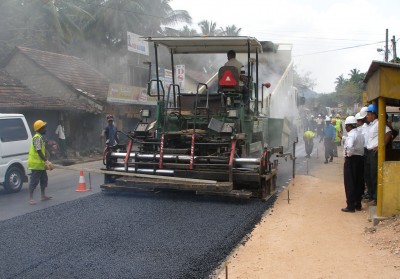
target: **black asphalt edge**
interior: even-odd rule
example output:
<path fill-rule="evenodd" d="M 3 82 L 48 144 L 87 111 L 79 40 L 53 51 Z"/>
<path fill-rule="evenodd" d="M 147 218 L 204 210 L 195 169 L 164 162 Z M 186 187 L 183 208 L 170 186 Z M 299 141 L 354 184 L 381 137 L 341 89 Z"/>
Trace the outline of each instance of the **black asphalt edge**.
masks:
<path fill-rule="evenodd" d="M 282 190 L 282 187 L 279 187 L 278 191 L 277 191 L 266 200 L 264 201 L 269 204 L 268 205 L 264 213 L 261 215 L 259 220 L 255 223 L 254 224 L 251 230 L 243 237 L 241 241 L 239 241 L 232 251 L 220 262 L 218 263 L 216 268 L 209 274 L 208 279 L 218 279 L 223 270 L 226 268 L 226 264 L 228 261 L 228 267 L 229 269 L 229 264 L 228 260 L 235 255 L 236 255 L 240 247 L 246 245 L 247 242 L 250 238 L 252 233 L 256 227 L 264 218 L 264 217 L 268 216 L 271 211 L 273 208 L 279 194 Z"/>

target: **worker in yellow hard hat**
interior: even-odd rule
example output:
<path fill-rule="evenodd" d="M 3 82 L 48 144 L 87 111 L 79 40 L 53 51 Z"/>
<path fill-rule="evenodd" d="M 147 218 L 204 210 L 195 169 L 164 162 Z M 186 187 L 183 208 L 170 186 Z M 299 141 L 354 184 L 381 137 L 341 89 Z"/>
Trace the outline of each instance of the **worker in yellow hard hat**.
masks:
<path fill-rule="evenodd" d="M 305 144 L 306 158 L 310 158 L 311 152 L 312 154 L 313 146 L 313 139 L 315 138 L 316 134 L 315 132 L 311 130 L 308 130 L 304 133 L 303 138 Z"/>
<path fill-rule="evenodd" d="M 41 200 L 44 201 L 51 199 L 51 197 L 45 195 L 45 189 L 48 184 L 48 178 L 47 174 L 46 169 L 52 170 L 54 168 L 52 164 L 47 160 L 45 146 L 45 142 L 43 137 L 46 133 L 47 127 L 47 123 L 41 120 L 37 120 L 33 125 L 34 131 L 36 132 L 32 139 L 31 147 L 30 148 L 28 158 L 28 167 L 31 171 L 31 174 L 29 186 L 29 203 L 32 205 L 37 204 L 33 198 L 34 191 L 39 183 L 41 188 Z"/>

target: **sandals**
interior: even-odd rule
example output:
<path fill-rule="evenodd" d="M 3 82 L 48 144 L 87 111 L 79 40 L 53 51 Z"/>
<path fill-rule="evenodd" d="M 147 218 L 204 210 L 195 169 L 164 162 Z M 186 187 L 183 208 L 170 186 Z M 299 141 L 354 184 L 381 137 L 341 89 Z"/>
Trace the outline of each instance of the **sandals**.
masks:
<path fill-rule="evenodd" d="M 46 196 L 42 198 L 41 197 L 41 201 L 46 201 L 52 199 L 52 197 L 50 196 Z"/>
<path fill-rule="evenodd" d="M 36 201 L 32 199 L 33 200 L 29 200 L 29 204 L 31 205 L 35 205 L 36 203 Z"/>

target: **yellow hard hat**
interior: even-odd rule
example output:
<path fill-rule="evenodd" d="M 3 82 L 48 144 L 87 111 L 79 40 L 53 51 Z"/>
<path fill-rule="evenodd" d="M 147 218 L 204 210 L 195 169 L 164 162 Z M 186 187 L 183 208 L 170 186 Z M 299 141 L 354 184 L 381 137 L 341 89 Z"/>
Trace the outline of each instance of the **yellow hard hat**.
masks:
<path fill-rule="evenodd" d="M 43 127 L 47 125 L 47 123 L 41 120 L 37 120 L 33 125 L 34 131 L 38 131 L 39 130 Z"/>
<path fill-rule="evenodd" d="M 334 118 L 332 118 L 331 121 L 331 123 L 336 123 L 336 119 Z"/>

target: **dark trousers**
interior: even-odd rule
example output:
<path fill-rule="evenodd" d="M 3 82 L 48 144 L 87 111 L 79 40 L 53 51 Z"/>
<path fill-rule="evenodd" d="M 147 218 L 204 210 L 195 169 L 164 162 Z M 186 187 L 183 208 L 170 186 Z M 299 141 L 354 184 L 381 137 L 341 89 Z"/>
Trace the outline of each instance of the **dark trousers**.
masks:
<path fill-rule="evenodd" d="M 325 159 L 328 160 L 330 156 L 332 159 L 333 155 L 333 140 L 330 138 L 324 138 L 325 154 Z"/>
<path fill-rule="evenodd" d="M 61 139 L 59 138 L 58 140 L 60 148 L 61 153 L 65 159 L 67 156 L 67 152 L 66 141 L 65 139 Z"/>
<path fill-rule="evenodd" d="M 363 157 L 361 156 L 354 155 L 350 157 L 345 157 L 344 168 L 344 185 L 345 189 L 346 197 L 347 208 L 350 209 L 361 208 L 361 187 L 362 187 L 359 174 L 360 174 L 360 167 L 363 162 Z"/>
<path fill-rule="evenodd" d="M 313 147 L 313 139 L 306 139 L 305 141 L 304 139 L 305 147 L 305 151 L 307 155 L 310 155 L 312 153 Z"/>
<path fill-rule="evenodd" d="M 48 184 L 48 180 L 47 171 L 45 170 L 31 170 L 31 174 L 30 178 L 29 187 L 31 190 L 34 190 L 40 182 L 40 185 L 41 189 L 42 189 L 46 188 Z"/>
<path fill-rule="evenodd" d="M 368 150 L 367 153 L 367 157 L 365 169 L 364 168 L 365 174 L 365 180 L 369 197 L 370 199 L 377 200 L 377 166 L 378 162 L 377 161 L 378 153 L 372 150 Z"/>

